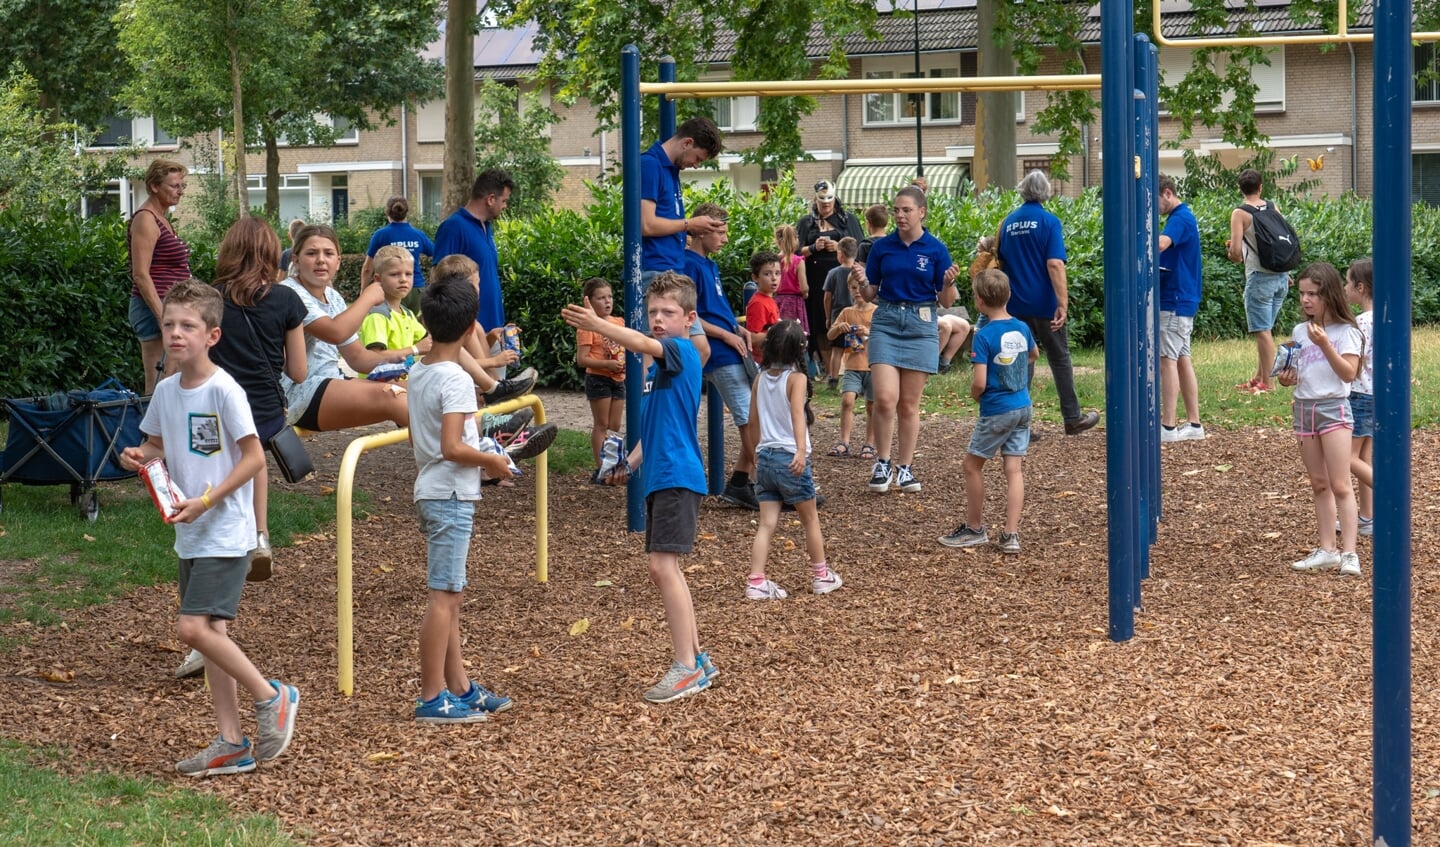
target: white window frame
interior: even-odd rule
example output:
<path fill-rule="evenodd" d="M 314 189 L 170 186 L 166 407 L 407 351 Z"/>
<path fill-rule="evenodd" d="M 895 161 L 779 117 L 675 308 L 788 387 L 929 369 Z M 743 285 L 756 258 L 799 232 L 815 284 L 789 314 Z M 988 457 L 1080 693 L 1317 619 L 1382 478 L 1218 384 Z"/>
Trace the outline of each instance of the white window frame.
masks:
<path fill-rule="evenodd" d="M 1440 53 L 1434 42 L 1425 42 L 1414 45 L 1413 67 L 1417 77 L 1422 72 L 1435 64 Z M 1433 79 L 1424 83 L 1426 96 L 1422 97 L 1421 84 L 1416 81 L 1413 105 L 1428 105 L 1440 103 L 1440 79 Z"/>
<path fill-rule="evenodd" d="M 1251 66 L 1251 78 L 1258 88 L 1255 94 L 1255 112 L 1260 113 L 1278 113 L 1286 111 L 1286 76 L 1285 47 L 1281 45 L 1266 51 L 1271 65 L 1256 64 Z M 1172 86 L 1184 79 L 1192 65 L 1194 51 L 1189 49 L 1161 46 L 1159 50 L 1159 68 L 1163 81 Z M 1233 94 L 1228 92 L 1222 97 L 1222 104 L 1227 107 L 1233 99 Z M 1162 117 L 1172 114 L 1162 101 L 1159 112 Z M 1217 68 L 1217 73 L 1223 75 L 1225 70 L 1223 65 Z"/>
<path fill-rule="evenodd" d="M 348 128 L 343 135 L 337 135 L 332 146 L 347 146 L 359 144 L 358 128 L 348 123 L 344 118 L 330 115 L 326 113 L 316 113 L 312 117 L 316 123 L 327 124 L 333 128 L 340 129 L 339 123 L 344 122 Z M 300 145 L 293 145 L 282 133 L 276 138 L 277 147 L 304 146 L 319 146 L 310 144 Z"/>
<path fill-rule="evenodd" d="M 710 98 L 713 107 L 717 127 L 724 132 L 752 132 L 758 130 L 758 118 L 759 96 L 738 96 L 736 97 L 720 97 Z M 724 73 L 711 73 L 700 76 L 700 82 L 731 82 L 732 76 Z"/>
<path fill-rule="evenodd" d="M 907 114 L 910 95 L 897 93 L 887 94 L 865 94 L 862 100 L 862 126 L 869 127 L 901 126 L 914 123 L 914 112 Z M 925 116 L 921 119 L 923 125 L 957 125 L 963 122 L 963 101 L 959 92 L 925 93 Z M 901 79 L 914 77 L 914 56 L 895 55 L 863 58 L 861 66 L 862 79 Z M 926 77 L 939 76 L 961 77 L 960 51 L 929 52 L 921 55 L 921 74 Z M 953 98 L 954 117 L 930 118 L 936 98 L 941 98 L 940 103 Z M 888 118 L 872 119 L 872 109 L 878 106 L 883 107 Z"/>
<path fill-rule="evenodd" d="M 143 142 L 147 149 L 161 149 L 172 150 L 178 148 L 178 139 L 173 136 L 166 140 L 157 140 L 157 127 L 154 117 L 146 115 L 127 118 L 115 115 L 109 118 L 121 124 L 128 122 L 128 133 L 121 144 L 92 144 L 88 149 L 98 150 L 115 149 L 128 143 Z"/>

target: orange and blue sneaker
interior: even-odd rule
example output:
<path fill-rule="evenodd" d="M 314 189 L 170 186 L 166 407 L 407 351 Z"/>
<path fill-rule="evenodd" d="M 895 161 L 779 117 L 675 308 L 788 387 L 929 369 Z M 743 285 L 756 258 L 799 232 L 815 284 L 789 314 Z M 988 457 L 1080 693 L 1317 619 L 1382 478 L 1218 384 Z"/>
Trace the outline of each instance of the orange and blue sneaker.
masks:
<path fill-rule="evenodd" d="M 696 655 L 697 665 L 703 669 L 708 683 L 713 685 L 715 679 L 720 675 L 720 671 L 713 663 L 707 651 L 701 650 Z"/>
<path fill-rule="evenodd" d="M 189 758 L 177 763 L 176 768 L 178 772 L 191 777 L 203 777 L 213 775 L 226 775 L 250 772 L 256 769 L 256 759 L 252 756 L 249 738 L 242 738 L 241 744 L 232 744 L 217 736 L 206 749 Z"/>
<path fill-rule="evenodd" d="M 299 693 L 297 688 L 272 679 L 271 684 L 279 691 L 271 700 L 256 704 L 257 720 L 257 740 L 255 746 L 255 757 L 263 761 L 274 759 L 283 753 L 290 743 L 293 736 Z"/>
<path fill-rule="evenodd" d="M 698 662 L 695 668 L 688 668 L 676 660 L 657 684 L 644 693 L 643 698 L 648 702 L 658 704 L 668 703 L 700 692 L 709 687 L 709 680 L 705 673 L 703 665 Z"/>
<path fill-rule="evenodd" d="M 470 689 L 467 693 L 454 698 L 460 703 L 472 711 L 492 714 L 502 712 L 510 708 L 514 704 L 511 698 L 499 695 L 471 680 Z"/>

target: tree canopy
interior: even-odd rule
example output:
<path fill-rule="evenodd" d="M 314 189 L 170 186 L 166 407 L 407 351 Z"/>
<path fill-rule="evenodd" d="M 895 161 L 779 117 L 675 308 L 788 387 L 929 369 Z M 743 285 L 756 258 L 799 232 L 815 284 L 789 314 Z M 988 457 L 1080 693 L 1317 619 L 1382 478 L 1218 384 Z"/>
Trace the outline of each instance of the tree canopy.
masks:
<path fill-rule="evenodd" d="M 130 79 L 130 67 L 117 44 L 116 27 L 112 20 L 120 0 L 88 0 L 79 3 L 62 0 L 0 0 L 0 72 L 21 64 L 26 74 L 33 79 L 40 107 L 50 112 L 53 120 L 72 121 L 84 128 L 94 127 L 116 111 L 115 96 Z"/>

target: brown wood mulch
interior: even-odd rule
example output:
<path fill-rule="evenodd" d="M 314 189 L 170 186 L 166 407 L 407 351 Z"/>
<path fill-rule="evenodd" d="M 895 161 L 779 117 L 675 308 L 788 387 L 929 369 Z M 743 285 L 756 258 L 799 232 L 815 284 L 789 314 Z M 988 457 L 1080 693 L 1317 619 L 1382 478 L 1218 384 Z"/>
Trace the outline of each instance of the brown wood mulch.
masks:
<path fill-rule="evenodd" d="M 517 701 L 514 709 L 483 725 L 439 729 L 414 725 L 409 714 L 418 689 L 416 633 L 425 602 L 424 555 L 408 496 L 414 464 L 403 444 L 362 461 L 360 486 L 382 492 L 356 538 L 357 692 L 349 699 L 336 693 L 333 530 L 278 552 L 275 579 L 249 587 L 233 632 L 262 670 L 301 686 L 300 724 L 291 751 L 249 775 L 188 782 L 243 809 L 277 815 L 298 838 L 317 844 L 678 844 L 1355 845 L 1371 843 L 1370 540 L 1361 540 L 1365 578 L 1291 574 L 1287 565 L 1314 547 L 1313 508 L 1294 441 L 1281 430 L 1212 431 L 1210 440 L 1164 448 L 1165 515 L 1133 641 L 1108 641 L 1103 432 L 1066 439 L 1051 425 L 1028 459 L 1022 556 L 944 549 L 934 539 L 956 525 L 963 503 L 960 463 L 972 422 L 927 419 L 917 466 L 925 491 L 880 496 L 865 491 L 866 462 L 826 458 L 837 424 L 831 416 L 817 423 L 816 475 L 829 501 L 821 514 L 830 558 L 846 586 L 828 597 L 808 596 L 802 532 L 788 515 L 771 554 L 771 575 L 793 594 L 778 604 L 743 600 L 753 514 L 707 501 L 696 553 L 684 558 L 704 642 L 723 672 L 713 691 L 667 706 L 649 707 L 638 697 L 670 661 L 658 597 L 647 581 L 641 538 L 623 531 L 623 492 L 553 478 L 549 584 L 533 582 L 533 478 L 483 501 L 462 626 L 475 677 Z M 0 702 L 2 734 L 30 743 L 73 747 L 76 764 L 181 781 L 171 768 L 215 732 L 201 682 L 169 678 L 180 656 L 173 632 L 174 586 L 164 585 L 68 617 L 63 627 L 0 629 L 28 644 L 0 657 L 9 692 Z M 1435 651 L 1440 602 L 1428 576 L 1435 544 L 1436 433 L 1415 435 L 1414 843 L 1437 838 Z M 313 444 L 325 475 L 311 487 L 332 486 L 344 439 Z M 1000 514 L 1002 476 L 991 462 L 988 518 Z M 52 668 L 75 675 L 69 684 L 43 680 Z"/>

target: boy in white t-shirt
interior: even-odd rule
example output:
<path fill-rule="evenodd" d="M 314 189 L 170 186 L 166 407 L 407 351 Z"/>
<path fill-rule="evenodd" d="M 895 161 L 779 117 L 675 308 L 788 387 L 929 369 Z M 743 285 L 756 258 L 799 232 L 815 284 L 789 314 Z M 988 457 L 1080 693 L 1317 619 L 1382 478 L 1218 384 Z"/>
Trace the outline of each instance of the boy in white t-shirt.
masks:
<path fill-rule="evenodd" d="M 157 385 L 140 426 L 148 441 L 122 450 L 121 462 L 132 471 L 159 457 L 165 459 L 171 479 L 186 497 L 165 520 L 176 527 L 175 551 L 179 557 L 180 610 L 177 629 L 180 640 L 203 655 L 220 734 L 206 749 L 176 764 L 178 772 L 194 777 L 254 771 L 257 761 L 278 757 L 291 741 L 299 695 L 296 687 L 265 678 L 227 633 L 227 622 L 235 619 L 248 567 L 248 555 L 256 535 L 251 481 L 266 463 L 244 390 L 209 358 L 209 350 L 219 340 L 223 302 L 217 289 L 193 278 L 174 286 L 164 298 L 161 329 L 166 353 L 178 372 Z M 258 729 L 255 746 L 241 733 L 237 683 L 244 686 L 254 699 Z"/>
<path fill-rule="evenodd" d="M 460 351 L 475 325 L 478 293 L 463 279 L 456 281 L 441 277 L 423 290 L 422 305 L 433 346 L 411 369 L 408 382 L 409 434 L 418 469 L 413 491 L 421 530 L 426 537 L 428 603 L 419 634 L 421 695 L 414 712 L 417 722 L 436 724 L 475 723 L 512 706 L 512 701 L 470 681 L 460 649 L 459 612 L 467 582 L 466 572 L 476 501 L 481 500 L 481 468 L 490 478 L 507 479 L 512 476 L 510 460 L 503 452 L 483 452 L 476 420 L 477 407 L 474 382 L 460 364 Z"/>

